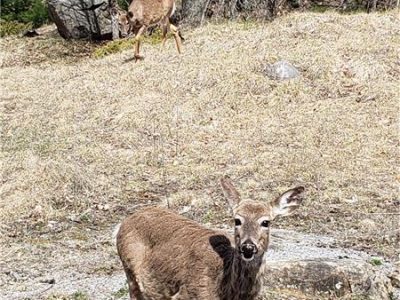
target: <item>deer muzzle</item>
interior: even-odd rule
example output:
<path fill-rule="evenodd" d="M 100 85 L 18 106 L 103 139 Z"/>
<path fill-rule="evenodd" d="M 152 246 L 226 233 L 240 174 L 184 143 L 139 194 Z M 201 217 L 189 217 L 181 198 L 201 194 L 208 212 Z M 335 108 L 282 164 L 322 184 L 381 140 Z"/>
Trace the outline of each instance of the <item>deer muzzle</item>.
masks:
<path fill-rule="evenodd" d="M 240 252 L 242 256 L 242 257 L 245 261 L 249 261 L 253 259 L 258 250 L 255 244 L 250 241 L 245 241 L 240 247 Z"/>

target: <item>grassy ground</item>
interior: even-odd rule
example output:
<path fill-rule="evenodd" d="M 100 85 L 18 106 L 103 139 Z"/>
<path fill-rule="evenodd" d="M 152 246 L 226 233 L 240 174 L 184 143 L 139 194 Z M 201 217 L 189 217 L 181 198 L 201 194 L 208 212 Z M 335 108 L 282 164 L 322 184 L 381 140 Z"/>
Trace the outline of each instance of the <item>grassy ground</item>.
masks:
<path fill-rule="evenodd" d="M 276 226 L 336 236 L 341 246 L 358 248 L 398 261 L 399 225 L 399 137 L 398 132 L 400 67 L 399 63 L 400 23 L 398 15 L 393 13 L 354 15 L 295 13 L 265 24 L 245 23 L 211 24 L 185 33 L 184 54 L 178 57 L 171 39 L 163 51 L 159 45 L 144 44 L 145 61 L 132 63 L 133 50 L 128 50 L 99 59 L 93 58 L 94 45 L 62 42 L 58 39 L 1 39 L 1 103 L 2 133 L 0 209 L 1 252 L 14 255 L 10 245 L 32 245 L 34 238 L 45 233 L 55 237 L 72 228 L 76 239 L 85 234 L 85 228 L 104 228 L 116 223 L 137 205 L 150 203 L 169 204 L 172 209 L 188 211 L 192 217 L 204 223 L 219 224 L 230 221 L 217 179 L 224 174 L 231 175 L 244 196 L 267 200 L 295 185 L 302 184 L 307 187 L 307 201 L 294 217 L 276 222 Z M 262 71 L 266 65 L 281 59 L 289 60 L 301 71 L 301 79 L 289 82 L 276 82 L 265 77 Z"/>

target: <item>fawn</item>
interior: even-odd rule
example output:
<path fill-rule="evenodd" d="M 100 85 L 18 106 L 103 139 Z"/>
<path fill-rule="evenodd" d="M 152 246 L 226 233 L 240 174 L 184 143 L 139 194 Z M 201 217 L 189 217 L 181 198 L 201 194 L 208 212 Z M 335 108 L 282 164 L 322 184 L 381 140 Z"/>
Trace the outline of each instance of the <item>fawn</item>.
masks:
<path fill-rule="evenodd" d="M 134 33 L 136 39 L 134 58 L 136 61 L 144 58 L 139 54 L 141 39 L 141 37 L 148 27 L 159 24 L 161 26 L 162 34 L 162 44 L 164 47 L 166 40 L 168 31 L 171 31 L 174 36 L 175 41 L 178 53 L 180 54 L 181 52 L 182 37 L 177 27 L 170 23 L 170 17 L 174 14 L 176 7 L 175 0 L 133 0 L 130 5 L 126 14 L 120 14 L 118 19 L 122 36 L 126 36 L 130 33 Z"/>
<path fill-rule="evenodd" d="M 222 231 L 206 228 L 194 221 L 174 213 L 164 208 L 152 207 L 143 208 L 135 212 L 121 223 L 117 236 L 117 247 L 127 278 L 131 300 L 156 300 L 160 299 L 183 300 L 254 300 L 260 292 L 265 261 L 264 255 L 268 247 L 270 236 L 270 223 L 276 217 L 290 215 L 303 201 L 304 187 L 297 187 L 287 191 L 275 200 L 270 202 L 257 201 L 248 199 L 241 200 L 239 192 L 235 189 L 229 177 L 225 177 L 220 180 L 222 188 L 233 213 L 234 221 L 234 237 Z"/>

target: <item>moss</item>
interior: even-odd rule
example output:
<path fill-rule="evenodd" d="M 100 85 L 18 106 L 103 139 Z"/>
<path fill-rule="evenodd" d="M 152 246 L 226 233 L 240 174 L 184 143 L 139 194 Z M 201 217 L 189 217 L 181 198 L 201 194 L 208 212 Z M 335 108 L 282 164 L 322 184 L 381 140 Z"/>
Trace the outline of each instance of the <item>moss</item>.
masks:
<path fill-rule="evenodd" d="M 129 291 L 127 286 L 123 286 L 125 287 L 122 287 L 117 291 L 113 293 L 113 297 L 116 297 L 114 298 L 119 299 L 127 296 Z"/>
<path fill-rule="evenodd" d="M 373 257 L 375 258 L 371 258 L 370 263 L 375 266 L 379 266 L 383 264 L 382 260 L 379 258 Z"/>

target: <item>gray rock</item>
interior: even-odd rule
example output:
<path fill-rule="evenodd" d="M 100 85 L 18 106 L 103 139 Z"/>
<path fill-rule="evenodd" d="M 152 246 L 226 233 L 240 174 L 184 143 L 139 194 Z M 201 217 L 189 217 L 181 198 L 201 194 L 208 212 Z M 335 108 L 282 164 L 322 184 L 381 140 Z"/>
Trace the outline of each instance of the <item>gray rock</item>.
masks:
<path fill-rule="evenodd" d="M 110 39 L 112 35 L 111 26 L 111 18 L 108 7 L 108 0 L 48 0 L 48 7 L 50 16 L 55 23 L 60 34 L 63 38 L 70 39 L 76 39 L 87 38 L 99 40 L 104 39 Z"/>
<path fill-rule="evenodd" d="M 293 65 L 286 61 L 282 60 L 277 62 L 273 64 L 268 64 L 264 70 L 265 75 L 272 79 L 277 80 L 287 80 L 296 78 L 300 76 L 299 72 Z"/>
<path fill-rule="evenodd" d="M 381 266 L 373 266 L 370 262 L 371 257 L 367 253 L 346 249 L 334 248 L 332 239 L 324 237 L 302 234 L 290 231 L 280 230 L 275 230 L 272 239 L 271 251 L 267 252 L 267 270 L 265 280 L 266 291 L 275 291 L 281 295 L 287 293 L 292 294 L 296 292 L 298 299 L 311 299 L 315 297 L 322 299 L 324 295 L 333 295 L 334 297 L 359 296 L 363 299 L 372 299 L 391 300 L 393 295 L 399 294 L 390 277 L 394 275 L 392 265 L 385 263 Z"/>
<path fill-rule="evenodd" d="M 389 276 L 390 279 L 393 286 L 397 288 L 400 288 L 400 269 L 395 269 Z"/>

